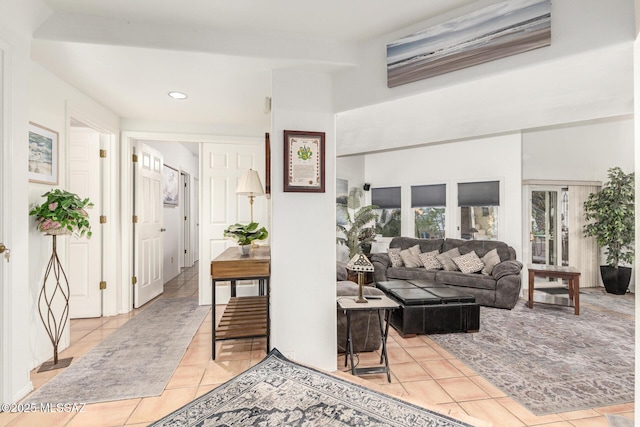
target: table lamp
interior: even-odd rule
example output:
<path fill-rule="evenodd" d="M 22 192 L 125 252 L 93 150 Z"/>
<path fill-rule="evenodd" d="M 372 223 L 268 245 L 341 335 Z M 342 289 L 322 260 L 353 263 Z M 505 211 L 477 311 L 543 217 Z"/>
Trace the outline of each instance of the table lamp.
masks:
<path fill-rule="evenodd" d="M 255 196 L 259 196 L 264 194 L 264 190 L 258 174 L 256 170 L 249 169 L 241 178 L 239 182 L 236 190 L 236 194 L 241 195 L 245 195 L 249 196 L 250 206 L 250 214 L 251 222 L 253 222 L 253 205 Z"/>
<path fill-rule="evenodd" d="M 346 268 L 350 270 L 358 273 L 358 282 L 359 288 L 358 297 L 355 302 L 358 303 L 365 303 L 369 302 L 363 297 L 363 276 L 365 272 L 374 272 L 374 267 L 365 255 L 360 253 L 361 254 L 357 254 L 347 263 Z"/>

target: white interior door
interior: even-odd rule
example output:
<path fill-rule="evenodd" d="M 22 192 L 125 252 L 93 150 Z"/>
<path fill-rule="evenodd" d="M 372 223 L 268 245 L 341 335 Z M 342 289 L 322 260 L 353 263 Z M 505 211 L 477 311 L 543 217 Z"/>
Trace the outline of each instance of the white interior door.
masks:
<path fill-rule="evenodd" d="M 67 272 L 70 289 L 69 312 L 70 319 L 77 318 L 100 317 L 102 313 L 102 292 L 99 287 L 102 279 L 102 232 L 100 222 L 100 217 L 102 210 L 100 150 L 100 133 L 90 128 L 71 127 L 70 131 L 69 150 L 69 180 L 68 189 L 83 199 L 88 197 L 94 205 L 88 211 L 92 234 L 91 238 L 84 237 L 80 238 L 69 237 L 68 267 Z"/>
<path fill-rule="evenodd" d="M 136 142 L 136 151 L 138 159 L 135 167 L 136 173 L 134 177 L 134 211 L 138 221 L 134 225 L 135 243 L 134 254 L 134 265 L 136 281 L 134 285 L 134 305 L 136 309 L 163 292 L 163 270 L 162 266 L 163 254 L 162 236 L 163 228 L 162 173 L 163 160 L 162 154 L 141 142 Z"/>
<path fill-rule="evenodd" d="M 210 261 L 220 254 L 229 246 L 236 245 L 233 241 L 224 238 L 223 230 L 235 222 L 250 223 L 249 197 L 235 195 L 238 179 L 250 168 L 258 171 L 262 182 L 264 179 L 264 142 L 258 139 L 256 144 L 203 144 L 201 159 L 201 210 L 200 230 L 202 242 L 201 251 L 203 260 L 200 264 L 200 304 L 211 304 L 212 299 L 210 279 Z M 254 221 L 266 226 L 266 197 L 256 197 L 254 204 Z M 237 296 L 257 294 L 257 285 L 252 282 L 238 282 Z M 217 287 L 216 302 L 222 304 L 226 303 L 230 297 L 230 287 L 220 282 Z"/>

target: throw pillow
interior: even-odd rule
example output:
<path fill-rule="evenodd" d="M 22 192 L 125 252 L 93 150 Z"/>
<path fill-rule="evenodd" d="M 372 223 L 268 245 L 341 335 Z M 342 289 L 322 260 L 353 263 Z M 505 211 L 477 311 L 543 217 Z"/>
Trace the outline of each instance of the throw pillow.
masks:
<path fill-rule="evenodd" d="M 439 250 L 435 250 L 430 252 L 420 254 L 419 257 L 423 264 L 425 269 L 430 270 L 438 270 L 444 268 L 440 262 L 437 258 L 439 254 Z"/>
<path fill-rule="evenodd" d="M 399 248 L 389 248 L 388 250 L 388 254 L 391 261 L 392 267 L 394 268 L 403 266 L 403 262 L 401 257 L 400 254 L 401 249 Z"/>
<path fill-rule="evenodd" d="M 408 249 L 400 251 L 400 255 L 403 262 L 406 267 L 413 268 L 422 267 L 422 263 L 419 257 L 421 251 L 419 245 L 416 245 Z"/>
<path fill-rule="evenodd" d="M 497 249 L 493 249 L 485 254 L 482 258 L 482 262 L 485 263 L 481 273 L 485 275 L 491 275 L 493 269 L 497 264 L 501 262 Z"/>
<path fill-rule="evenodd" d="M 475 273 L 483 270 L 484 264 L 474 251 L 469 252 L 469 253 L 453 258 L 453 261 L 463 273 Z"/>
<path fill-rule="evenodd" d="M 450 250 L 441 254 L 437 255 L 437 260 L 442 264 L 444 271 L 455 271 L 459 270 L 458 266 L 454 263 L 452 259 L 461 255 L 457 247 Z"/>

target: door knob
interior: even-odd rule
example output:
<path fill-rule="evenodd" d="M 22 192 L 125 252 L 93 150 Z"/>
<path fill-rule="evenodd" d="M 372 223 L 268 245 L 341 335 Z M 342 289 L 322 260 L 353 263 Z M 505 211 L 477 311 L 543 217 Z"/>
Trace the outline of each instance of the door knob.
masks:
<path fill-rule="evenodd" d="M 160 231 L 160 232 L 164 232 L 167 230 L 165 228 L 161 228 Z"/>
<path fill-rule="evenodd" d="M 6 250 L 7 250 L 6 246 L 4 244 L 0 243 L 0 254 L 4 253 L 5 251 Z"/>

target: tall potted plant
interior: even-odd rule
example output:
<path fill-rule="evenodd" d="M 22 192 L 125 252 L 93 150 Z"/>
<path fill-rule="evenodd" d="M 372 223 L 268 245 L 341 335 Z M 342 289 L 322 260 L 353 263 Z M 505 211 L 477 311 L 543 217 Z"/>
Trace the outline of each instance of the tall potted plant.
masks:
<path fill-rule="evenodd" d="M 342 213 L 345 224 L 337 224 L 337 243 L 348 246 L 350 259 L 358 253 L 363 252 L 363 246 L 368 244 L 370 250 L 370 245 L 375 239 L 375 222 L 377 219 L 377 215 L 374 210 L 378 207 L 373 205 L 363 206 L 362 201 L 363 194 L 361 189 L 357 187 L 353 187 L 349 192 L 346 202 L 337 204 L 338 211 Z"/>
<path fill-rule="evenodd" d="M 634 223 L 635 219 L 634 196 L 634 173 L 625 174 L 621 168 L 615 167 L 608 170 L 609 181 L 605 183 L 602 189 L 596 193 L 592 193 L 584 203 L 585 219 L 590 222 L 584 226 L 584 235 L 590 237 L 595 237 L 598 246 L 605 248 L 606 259 L 607 265 L 600 266 L 601 276 L 607 292 L 615 294 L 625 294 L 628 287 L 631 275 L 631 267 L 620 266 L 621 262 L 631 265 L 634 260 Z"/>

